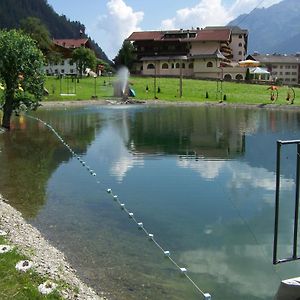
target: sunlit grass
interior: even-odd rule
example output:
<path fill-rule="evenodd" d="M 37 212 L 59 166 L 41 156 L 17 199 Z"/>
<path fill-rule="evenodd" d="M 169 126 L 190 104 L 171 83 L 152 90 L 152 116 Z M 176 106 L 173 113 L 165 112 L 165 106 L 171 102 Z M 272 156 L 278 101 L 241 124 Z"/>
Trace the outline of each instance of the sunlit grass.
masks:
<path fill-rule="evenodd" d="M 28 300 L 35 299 L 49 299 L 53 300 L 58 299 L 62 299 L 56 291 L 46 296 L 41 295 L 38 290 L 38 285 L 44 282 L 46 280 L 40 276 L 35 272 L 31 270 L 24 272 L 17 271 L 14 266 L 20 261 L 26 259 L 25 257 L 21 255 L 14 249 L 13 251 L 6 253 L 0 255 L 0 299 Z M 4 238 L 0 237 L 0 244 L 7 244 L 7 242 Z"/>

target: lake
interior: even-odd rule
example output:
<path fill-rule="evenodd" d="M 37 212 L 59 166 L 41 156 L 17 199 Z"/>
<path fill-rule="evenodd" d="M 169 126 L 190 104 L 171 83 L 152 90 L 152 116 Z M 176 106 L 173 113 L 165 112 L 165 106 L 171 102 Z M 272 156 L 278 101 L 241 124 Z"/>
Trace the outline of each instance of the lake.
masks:
<path fill-rule="evenodd" d="M 72 108 L 42 109 L 32 114 L 50 124 L 66 142 L 97 175 L 93 176 L 44 124 L 24 116 L 12 118 L 12 132 L 0 134 L 0 192 L 10 200 L 10 204 L 22 212 L 27 221 L 35 226 L 58 248 L 63 251 L 82 279 L 96 290 L 110 293 L 109 299 L 203 299 L 195 288 L 145 235 L 112 198 L 106 191 L 109 187 L 154 237 L 164 249 L 170 251 L 173 259 L 182 267 L 187 268 L 188 274 L 203 291 L 211 294 L 213 300 L 252 299 L 273 299 L 281 280 L 300 275 L 300 264 L 295 262 L 272 266 L 272 256 L 274 217 L 276 153 L 276 140 L 299 139 L 300 112 L 294 111 L 197 106 L 193 107 L 167 106 L 91 106 Z M 281 194 L 282 203 L 280 221 L 279 254 L 282 258 L 291 255 L 292 228 L 295 187 L 295 146 L 285 146 L 282 155 Z"/>

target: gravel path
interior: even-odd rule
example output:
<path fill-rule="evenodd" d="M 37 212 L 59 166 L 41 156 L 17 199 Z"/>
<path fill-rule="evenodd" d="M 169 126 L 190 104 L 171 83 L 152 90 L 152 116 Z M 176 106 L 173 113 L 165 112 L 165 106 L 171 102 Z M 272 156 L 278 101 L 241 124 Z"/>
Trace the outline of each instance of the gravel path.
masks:
<path fill-rule="evenodd" d="M 40 274 L 46 276 L 55 281 L 62 281 L 68 284 L 70 287 L 61 291 L 61 295 L 66 299 L 99 300 L 103 300 L 107 299 L 103 293 L 99 296 L 76 276 L 76 272 L 65 259 L 64 254 L 51 245 L 41 234 L 37 229 L 26 222 L 19 211 L 16 210 L 7 203 L 8 201 L 0 195 L 0 230 L 7 232 L 7 238 L 12 244 L 16 245 L 18 250 L 32 260 L 36 271 Z"/>

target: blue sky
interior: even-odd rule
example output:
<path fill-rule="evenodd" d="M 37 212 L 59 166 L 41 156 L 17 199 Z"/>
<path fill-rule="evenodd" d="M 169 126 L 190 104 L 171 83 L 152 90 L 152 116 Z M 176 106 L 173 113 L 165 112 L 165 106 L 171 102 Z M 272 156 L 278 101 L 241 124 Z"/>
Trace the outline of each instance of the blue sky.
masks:
<path fill-rule="evenodd" d="M 86 26 L 86 33 L 91 36 L 111 59 L 115 57 L 122 44 L 123 40 L 130 35 L 133 31 L 144 30 L 159 30 L 198 27 L 204 27 L 210 25 L 225 25 L 231 20 L 243 13 L 248 13 L 260 4 L 260 7 L 267 7 L 282 1 L 280 0 L 173 0 L 88 0 L 84 1 L 78 0 L 48 0 L 48 2 L 54 9 L 57 13 L 66 15 L 69 19 L 79 21 Z"/>

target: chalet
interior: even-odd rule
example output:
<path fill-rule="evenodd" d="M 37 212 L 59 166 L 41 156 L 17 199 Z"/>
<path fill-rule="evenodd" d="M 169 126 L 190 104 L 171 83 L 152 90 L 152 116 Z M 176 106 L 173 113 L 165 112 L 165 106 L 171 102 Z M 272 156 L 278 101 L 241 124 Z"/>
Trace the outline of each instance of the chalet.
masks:
<path fill-rule="evenodd" d="M 76 49 L 82 47 L 92 49 L 90 42 L 88 38 L 82 38 L 80 39 L 53 39 L 53 47 L 54 51 L 60 55 L 60 59 L 56 62 L 48 63 L 45 67 L 45 71 L 47 75 L 59 75 L 57 74 L 73 75 L 77 74 L 76 64 L 72 63 L 72 52 Z"/>
<path fill-rule="evenodd" d="M 273 80 L 276 81 L 280 81 L 285 84 L 289 84 L 291 85 L 300 83 L 300 53 L 295 55 L 277 54 L 278 53 L 270 54 L 263 54 L 255 53 L 251 55 L 248 55 L 247 59 L 259 61 L 262 66 L 265 66 L 270 73 Z"/>
<path fill-rule="evenodd" d="M 133 32 L 126 40 L 132 42 L 135 49 L 136 60 L 134 66 L 134 72 L 143 75 L 172 76 L 178 76 L 181 74 L 187 77 L 201 78 L 230 79 L 244 79 L 246 70 L 237 66 L 237 62 L 244 59 L 247 52 L 247 46 L 248 32 L 237 27 L 207 27 L 203 29 L 199 28 L 187 30 L 153 31 Z"/>

